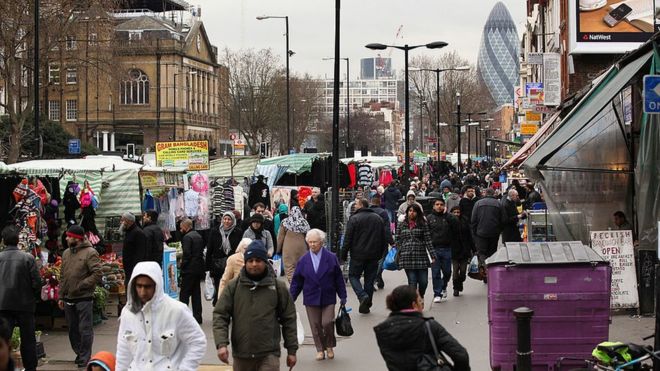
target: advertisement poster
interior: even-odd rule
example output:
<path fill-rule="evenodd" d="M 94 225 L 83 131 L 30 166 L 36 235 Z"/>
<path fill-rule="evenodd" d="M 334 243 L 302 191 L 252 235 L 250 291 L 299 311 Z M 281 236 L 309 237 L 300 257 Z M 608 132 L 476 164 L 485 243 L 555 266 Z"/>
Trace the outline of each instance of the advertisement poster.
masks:
<path fill-rule="evenodd" d="M 544 93 L 544 104 L 547 106 L 558 106 L 561 102 L 561 58 L 559 53 L 544 53 L 543 58 Z"/>
<path fill-rule="evenodd" d="M 163 276 L 164 288 L 165 294 L 175 299 L 179 298 L 178 297 L 178 277 L 176 255 L 176 249 L 170 248 L 165 248 L 163 258 Z"/>
<path fill-rule="evenodd" d="M 632 231 L 628 230 L 618 230 L 614 231 L 591 231 L 591 245 L 592 249 L 609 262 L 612 269 L 611 296 L 611 308 L 636 308 L 639 304 L 637 286 L 637 282 L 634 253 Z"/>
<path fill-rule="evenodd" d="M 654 0 L 570 0 L 569 16 L 575 20 L 571 26 L 570 50 L 573 53 L 621 53 L 637 48 L 641 43 L 648 41 L 653 34 L 655 26 Z"/>
<path fill-rule="evenodd" d="M 201 141 L 191 141 L 159 142 L 156 143 L 156 161 L 157 165 L 166 168 L 185 168 L 192 171 L 205 170 L 209 170 L 209 145 L 207 140 Z"/>

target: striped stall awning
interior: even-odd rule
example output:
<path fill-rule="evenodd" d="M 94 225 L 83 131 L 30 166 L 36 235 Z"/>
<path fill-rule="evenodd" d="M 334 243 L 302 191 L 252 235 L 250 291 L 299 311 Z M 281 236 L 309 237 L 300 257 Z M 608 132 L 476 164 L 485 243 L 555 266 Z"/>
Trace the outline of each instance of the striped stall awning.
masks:
<path fill-rule="evenodd" d="M 217 159 L 210 162 L 210 169 L 207 173 L 210 178 L 228 178 L 233 176 L 235 178 L 251 177 L 255 172 L 256 167 L 260 160 L 258 156 L 247 156 L 245 157 L 237 157 Z"/>

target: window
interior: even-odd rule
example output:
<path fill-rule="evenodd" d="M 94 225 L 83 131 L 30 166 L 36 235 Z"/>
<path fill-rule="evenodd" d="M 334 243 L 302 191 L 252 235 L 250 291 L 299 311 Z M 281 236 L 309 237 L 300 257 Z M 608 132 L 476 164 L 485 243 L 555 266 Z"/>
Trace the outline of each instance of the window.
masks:
<path fill-rule="evenodd" d="M 66 73 L 66 84 L 76 84 L 77 82 L 77 68 L 75 67 L 68 67 Z"/>
<path fill-rule="evenodd" d="M 136 69 L 131 69 L 128 74 L 128 78 L 120 83 L 120 104 L 129 105 L 149 104 L 149 80 L 146 74 L 142 70 Z"/>
<path fill-rule="evenodd" d="M 60 119 L 60 101 L 56 100 L 52 100 L 48 102 L 48 116 L 49 120 L 54 121 L 59 121 Z"/>
<path fill-rule="evenodd" d="M 129 40 L 141 40 L 142 32 L 140 31 L 129 31 Z"/>
<path fill-rule="evenodd" d="M 92 46 L 96 46 L 98 43 L 98 37 L 97 33 L 90 33 L 89 36 L 89 44 Z"/>
<path fill-rule="evenodd" d="M 49 65 L 49 83 L 55 84 L 59 84 L 60 82 L 60 65 L 58 64 L 53 63 Z"/>
<path fill-rule="evenodd" d="M 76 48 L 76 40 L 74 36 L 69 35 L 67 36 L 66 37 L 66 44 L 65 46 L 66 50 L 75 50 Z"/>
<path fill-rule="evenodd" d="M 77 113 L 77 100 L 66 100 L 66 120 L 69 121 L 76 121 L 78 116 Z"/>

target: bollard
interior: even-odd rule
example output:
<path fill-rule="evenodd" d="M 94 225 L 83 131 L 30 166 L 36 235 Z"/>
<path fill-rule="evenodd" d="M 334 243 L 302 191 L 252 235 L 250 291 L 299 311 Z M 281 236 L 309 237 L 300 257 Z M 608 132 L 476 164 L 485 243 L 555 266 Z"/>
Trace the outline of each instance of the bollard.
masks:
<path fill-rule="evenodd" d="M 517 322 L 517 344 L 516 371 L 532 371 L 531 329 L 531 318 L 533 317 L 534 311 L 526 307 L 519 307 L 513 311 Z"/>

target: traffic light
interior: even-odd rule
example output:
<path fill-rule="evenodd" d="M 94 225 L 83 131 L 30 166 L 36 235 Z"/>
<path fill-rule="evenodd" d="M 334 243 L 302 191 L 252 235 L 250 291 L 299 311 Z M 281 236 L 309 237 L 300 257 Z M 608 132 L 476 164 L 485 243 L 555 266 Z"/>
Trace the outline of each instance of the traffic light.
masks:
<path fill-rule="evenodd" d="M 270 153 L 270 143 L 268 142 L 264 142 L 260 144 L 260 156 L 263 157 L 269 157 Z"/>

